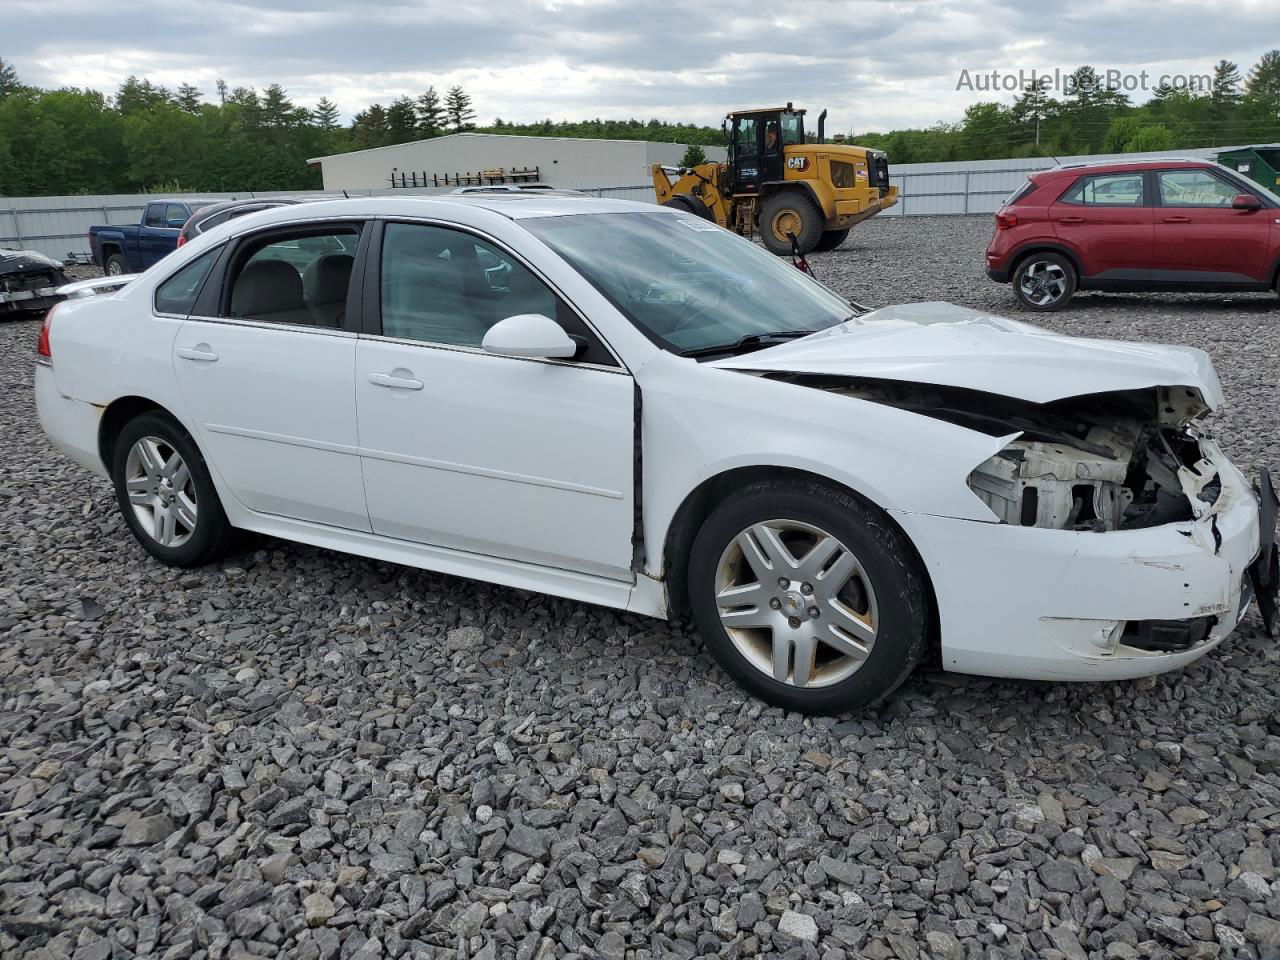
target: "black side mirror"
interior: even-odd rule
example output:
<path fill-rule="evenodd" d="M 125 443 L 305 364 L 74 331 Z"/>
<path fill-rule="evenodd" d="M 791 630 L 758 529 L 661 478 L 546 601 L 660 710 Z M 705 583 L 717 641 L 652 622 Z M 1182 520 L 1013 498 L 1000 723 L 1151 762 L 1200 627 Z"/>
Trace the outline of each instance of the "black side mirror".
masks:
<path fill-rule="evenodd" d="M 1258 198 L 1250 194 L 1241 193 L 1235 196 L 1232 202 L 1232 208 L 1239 210 L 1252 211 L 1262 208 L 1262 203 Z"/>
<path fill-rule="evenodd" d="M 174 228 L 179 229 L 185 225 L 186 219 L 175 218 L 167 220 L 167 226 L 170 228 Z"/>

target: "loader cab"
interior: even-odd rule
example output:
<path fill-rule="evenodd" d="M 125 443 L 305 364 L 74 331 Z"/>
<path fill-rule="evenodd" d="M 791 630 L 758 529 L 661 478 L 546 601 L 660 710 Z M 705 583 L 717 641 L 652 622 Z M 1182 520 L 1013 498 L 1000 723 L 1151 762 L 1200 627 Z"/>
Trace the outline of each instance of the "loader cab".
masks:
<path fill-rule="evenodd" d="M 786 107 L 737 112 L 728 115 L 725 122 L 733 181 L 732 192 L 736 194 L 754 194 L 759 192 L 762 184 L 784 180 L 785 161 L 784 150 L 785 146 L 805 143 L 803 119 L 804 110 L 795 110 L 789 102 Z"/>

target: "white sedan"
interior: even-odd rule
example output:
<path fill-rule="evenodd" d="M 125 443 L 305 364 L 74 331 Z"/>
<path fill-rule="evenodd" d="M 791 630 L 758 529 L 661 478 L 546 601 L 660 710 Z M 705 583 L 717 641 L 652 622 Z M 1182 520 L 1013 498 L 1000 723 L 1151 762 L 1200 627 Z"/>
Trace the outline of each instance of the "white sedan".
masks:
<path fill-rule="evenodd" d="M 265 210 L 204 234 L 118 291 L 60 303 L 42 331 L 35 382 L 41 423 L 54 444 L 113 483 L 124 520 L 148 553 L 173 566 L 204 563 L 225 547 L 234 528 L 662 617 L 691 612 L 709 649 L 728 672 L 763 699 L 795 710 L 831 712 L 882 700 L 932 651 L 948 670 L 1011 677 L 1098 681 L 1154 674 L 1193 662 L 1224 639 L 1257 595 L 1268 627 L 1274 622 L 1274 498 L 1264 475 L 1261 498 L 1196 423 L 1222 400 L 1208 357 L 1195 349 L 1070 338 L 937 302 L 865 311 L 750 243 L 698 218 L 646 204 L 515 194 L 342 200 Z"/>

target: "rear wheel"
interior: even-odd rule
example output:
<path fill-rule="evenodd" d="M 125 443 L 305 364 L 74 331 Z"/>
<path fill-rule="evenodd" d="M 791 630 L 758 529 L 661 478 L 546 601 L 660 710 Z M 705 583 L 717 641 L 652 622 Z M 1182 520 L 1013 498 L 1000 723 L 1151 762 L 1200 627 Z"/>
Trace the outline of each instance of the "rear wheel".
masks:
<path fill-rule="evenodd" d="M 108 256 L 105 263 L 104 269 L 107 276 L 118 276 L 126 274 L 128 270 L 127 260 L 120 254 L 116 253 Z"/>
<path fill-rule="evenodd" d="M 1075 267 L 1064 257 L 1055 253 L 1044 252 L 1031 254 L 1022 261 L 1015 270 L 1012 282 L 1016 298 L 1026 307 L 1034 311 L 1047 312 L 1059 310 L 1069 302 L 1076 290 L 1077 278 Z"/>
<path fill-rule="evenodd" d="M 842 491 L 815 482 L 769 481 L 750 485 L 722 502 L 710 515 L 695 539 L 688 570 L 691 608 L 703 640 L 722 667 L 748 690 L 776 706 L 812 713 L 830 713 L 874 705 L 898 687 L 924 655 L 929 628 L 928 591 L 917 561 L 901 534 L 882 513 Z"/>
<path fill-rule="evenodd" d="M 778 255 L 788 255 L 793 251 L 789 234 L 794 234 L 800 254 L 812 252 L 816 247 L 823 233 L 823 218 L 821 210 L 809 196 L 796 190 L 792 189 L 771 195 L 762 205 L 760 217 L 760 233 L 766 248 Z"/>
<path fill-rule="evenodd" d="M 814 248 L 815 252 L 823 252 L 835 249 L 841 246 L 850 232 L 850 228 L 843 229 L 823 231 L 822 235 Z"/>
<path fill-rule="evenodd" d="M 144 548 L 156 558 L 172 566 L 189 567 L 213 560 L 223 553 L 232 540 L 233 530 L 226 518 L 203 457 L 186 431 L 170 417 L 157 411 L 138 416 L 126 424 L 115 441 L 112 474 L 118 505 L 128 527 Z"/>

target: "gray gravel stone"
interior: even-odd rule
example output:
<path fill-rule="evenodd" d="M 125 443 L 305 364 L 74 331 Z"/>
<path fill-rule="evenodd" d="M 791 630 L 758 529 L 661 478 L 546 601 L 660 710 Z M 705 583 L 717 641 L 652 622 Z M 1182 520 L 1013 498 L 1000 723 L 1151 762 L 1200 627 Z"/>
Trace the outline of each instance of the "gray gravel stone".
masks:
<path fill-rule="evenodd" d="M 803 942 L 816 943 L 820 934 L 815 920 L 809 915 L 786 909 L 782 914 L 778 922 L 778 931 Z"/>

